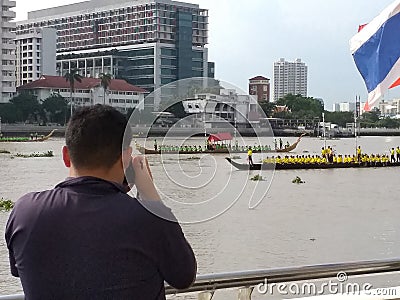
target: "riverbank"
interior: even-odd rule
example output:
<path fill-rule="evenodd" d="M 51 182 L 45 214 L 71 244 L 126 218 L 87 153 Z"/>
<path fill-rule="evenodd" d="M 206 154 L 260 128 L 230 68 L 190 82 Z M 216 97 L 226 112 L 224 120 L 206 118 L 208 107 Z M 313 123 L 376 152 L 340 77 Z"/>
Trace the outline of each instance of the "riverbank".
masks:
<path fill-rule="evenodd" d="M 29 137 L 31 134 L 46 135 L 54 129 L 55 131 L 52 137 L 64 137 L 65 133 L 65 126 L 43 126 L 28 124 L 2 124 L 1 129 L 1 133 L 6 137 Z M 139 127 L 137 126 L 132 128 L 133 135 L 137 137 L 143 137 L 152 136 L 150 137 L 164 136 L 172 133 L 171 128 L 165 127 L 152 127 L 149 131 L 149 127 Z M 361 128 L 359 134 L 361 136 L 400 136 L 400 128 L 396 129 L 382 128 Z M 310 136 L 316 136 L 314 130 L 293 129 L 283 128 L 272 128 L 273 135 L 285 137 L 298 136 L 305 132 Z M 269 128 L 237 128 L 237 134 L 244 137 L 265 136 L 271 136 L 272 134 Z M 172 129 L 175 136 L 180 136 L 203 135 L 204 129 L 200 128 L 184 127 L 175 127 Z M 207 128 L 207 133 L 212 134 L 223 132 L 229 132 L 234 136 L 234 132 L 233 128 Z M 346 137 L 351 138 L 355 136 L 348 132 L 342 136 L 340 132 L 333 137 L 345 138 Z"/>

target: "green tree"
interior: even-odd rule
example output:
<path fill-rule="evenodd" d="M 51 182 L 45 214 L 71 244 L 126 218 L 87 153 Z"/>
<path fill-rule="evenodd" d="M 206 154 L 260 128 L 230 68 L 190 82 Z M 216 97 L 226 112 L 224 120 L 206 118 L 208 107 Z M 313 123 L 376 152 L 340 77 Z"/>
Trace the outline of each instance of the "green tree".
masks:
<path fill-rule="evenodd" d="M 346 123 L 354 123 L 354 113 L 352 112 L 333 112 L 325 111 L 325 120 L 326 122 L 330 122 L 336 124 L 337 124 L 342 127 L 346 127 Z"/>
<path fill-rule="evenodd" d="M 15 110 L 17 111 L 21 118 L 17 121 L 24 121 L 22 122 L 31 121 L 37 121 L 38 117 L 41 113 L 41 107 L 38 101 L 36 96 L 32 94 L 27 92 L 24 92 L 12 98 L 10 101 L 14 106 Z"/>
<path fill-rule="evenodd" d="M 360 126 L 363 127 L 375 127 L 379 126 L 377 124 L 380 118 L 380 113 L 379 109 L 375 108 L 368 112 L 364 112 L 361 116 L 360 121 Z"/>
<path fill-rule="evenodd" d="M 276 105 L 287 106 L 291 113 L 290 112 L 291 117 L 296 119 L 321 117 L 324 110 L 324 106 L 322 102 L 318 100 L 311 97 L 304 97 L 300 95 L 295 95 L 289 94 L 284 97 L 280 99 L 276 102 Z"/>
<path fill-rule="evenodd" d="M 65 73 L 63 77 L 64 77 L 67 82 L 69 82 L 70 88 L 70 104 L 71 106 L 70 113 L 72 117 L 73 105 L 73 94 L 75 90 L 75 82 L 81 82 L 82 80 L 82 76 L 79 74 L 77 69 L 71 69 L 70 71 Z"/>
<path fill-rule="evenodd" d="M 399 120 L 395 119 L 394 119 L 387 117 L 388 118 L 381 119 L 375 123 L 377 127 L 394 128 L 399 128 L 400 123 Z"/>
<path fill-rule="evenodd" d="M 22 115 L 20 111 L 16 109 L 15 105 L 12 103 L 0 103 L 0 117 L 2 122 L 5 123 L 14 123 L 22 120 Z"/>
<path fill-rule="evenodd" d="M 106 104 L 106 92 L 110 84 L 112 79 L 112 75 L 107 73 L 100 73 L 99 79 L 100 77 L 101 81 L 101 85 L 103 88 L 103 104 Z"/>
<path fill-rule="evenodd" d="M 259 104 L 264 113 L 267 117 L 271 117 L 273 116 L 276 105 L 276 104 L 271 102 L 265 101 L 260 101 Z"/>
<path fill-rule="evenodd" d="M 48 113 L 49 117 L 48 121 L 56 123 L 65 123 L 66 119 L 66 115 L 68 104 L 66 99 L 59 94 L 53 94 L 44 100 L 42 100 L 42 104 L 41 104 L 44 111 Z"/>

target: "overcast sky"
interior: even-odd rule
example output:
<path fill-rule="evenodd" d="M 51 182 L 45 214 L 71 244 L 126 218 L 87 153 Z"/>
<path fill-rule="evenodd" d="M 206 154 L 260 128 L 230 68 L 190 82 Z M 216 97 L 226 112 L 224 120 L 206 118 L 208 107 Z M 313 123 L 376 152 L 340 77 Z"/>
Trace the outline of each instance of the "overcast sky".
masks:
<path fill-rule="evenodd" d="M 331 109 L 334 102 L 354 101 L 356 95 L 361 95 L 362 100 L 367 97 L 367 91 L 352 59 L 349 48 L 349 40 L 357 31 L 359 25 L 369 22 L 394 0 L 252 0 L 188 0 L 184 2 L 198 3 L 200 7 L 209 9 L 209 59 L 216 62 L 216 78 L 237 86 L 246 91 L 248 79 L 259 74 L 273 79 L 273 62 L 283 58 L 290 61 L 300 58 L 308 65 L 308 96 L 324 99 L 326 109 Z M 17 20 L 25 20 L 29 11 L 77 2 L 77 0 L 59 0 L 45 1 L 17 0 Z M 400 88 L 395 88 L 384 95 L 387 100 L 400 96 Z"/>

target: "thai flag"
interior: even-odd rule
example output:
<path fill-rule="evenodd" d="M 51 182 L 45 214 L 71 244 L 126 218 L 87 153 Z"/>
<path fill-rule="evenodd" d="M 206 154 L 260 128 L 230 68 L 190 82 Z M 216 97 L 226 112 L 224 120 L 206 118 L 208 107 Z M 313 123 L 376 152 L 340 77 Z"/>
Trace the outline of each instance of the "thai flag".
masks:
<path fill-rule="evenodd" d="M 369 111 L 379 99 L 392 85 L 400 76 L 400 0 L 397 0 L 386 8 L 384 11 L 359 31 L 350 41 L 350 49 L 357 67 L 365 82 L 368 92 L 368 99 L 363 110 Z"/>

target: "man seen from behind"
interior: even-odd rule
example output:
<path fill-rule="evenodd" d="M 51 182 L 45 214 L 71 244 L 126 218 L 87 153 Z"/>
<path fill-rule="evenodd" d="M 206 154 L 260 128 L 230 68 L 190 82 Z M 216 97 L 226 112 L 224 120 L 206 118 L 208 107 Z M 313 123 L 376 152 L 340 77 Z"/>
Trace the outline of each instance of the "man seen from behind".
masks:
<path fill-rule="evenodd" d="M 26 194 L 17 201 L 8 221 L 6 231 L 6 240 L 9 251 L 11 274 L 20 278 L 26 299 L 165 299 L 164 280 L 175 288 L 182 289 L 188 287 L 193 283 L 196 275 L 196 262 L 194 254 L 173 214 L 162 202 L 153 182 L 150 170 L 144 157 L 132 157 L 132 149 L 130 145 L 131 132 L 124 115 L 109 106 L 96 105 L 77 110 L 72 117 L 66 129 L 66 144 L 63 148 L 62 153 L 64 164 L 69 170 L 69 177 L 50 190 Z M 127 187 L 123 185 L 125 175 L 123 169 L 131 163 L 135 174 L 134 181 L 141 200 L 126 195 Z M 144 207 L 151 207 L 157 211 L 157 216 Z"/>

